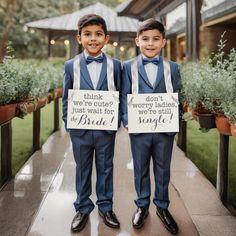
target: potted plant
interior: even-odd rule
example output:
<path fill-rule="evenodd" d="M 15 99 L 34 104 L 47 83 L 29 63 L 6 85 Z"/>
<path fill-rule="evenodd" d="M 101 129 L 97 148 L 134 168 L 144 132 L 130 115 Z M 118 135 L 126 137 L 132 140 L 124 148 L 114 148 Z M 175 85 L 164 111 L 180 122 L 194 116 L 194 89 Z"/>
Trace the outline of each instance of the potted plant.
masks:
<path fill-rule="evenodd" d="M 62 96 L 62 86 L 63 78 L 63 74 L 61 70 L 61 69 L 53 67 L 52 67 L 49 72 L 49 77 L 50 75 L 52 79 L 53 78 L 51 81 L 51 87 L 50 85 L 51 90 L 54 90 L 54 97 L 57 98 Z"/>
<path fill-rule="evenodd" d="M 235 112 L 236 94 L 236 54 L 235 49 L 231 49 L 230 53 L 227 55 L 225 55 L 224 48 L 226 44 L 226 40 L 224 40 L 224 32 L 221 36 L 220 42 L 218 46 L 218 52 L 212 55 L 211 59 L 209 59 L 209 64 L 213 66 L 215 71 L 214 75 L 214 83 L 215 87 L 214 95 L 217 106 L 215 106 L 216 118 L 216 125 L 219 132 L 227 135 L 231 135 L 230 125 L 229 121 L 235 122 L 235 116 L 236 110 Z"/>
<path fill-rule="evenodd" d="M 62 87 L 62 76 L 61 69 L 55 67 L 50 63 L 39 62 L 32 60 L 28 61 L 18 60 L 11 58 L 9 59 L 5 59 L 4 63 L 0 64 L 0 115 L 2 116 L 2 120 L 0 119 L 1 124 L 11 119 L 16 116 L 23 118 L 27 113 L 32 112 L 44 106 L 48 103 L 48 95 L 51 90 L 52 97 L 54 97 L 54 90 L 57 88 Z M 7 112 L 7 107 L 11 107 L 11 111 Z M 15 105 L 6 106 L 6 104 L 13 104 Z"/>
<path fill-rule="evenodd" d="M 11 80 L 12 73 L 10 73 L 8 65 L 9 64 L 3 63 L 1 64 L 0 65 L 0 124 L 3 124 L 8 121 L 15 117 L 16 111 L 16 102 L 15 104 L 16 96 L 17 94 L 15 81 Z"/>
<path fill-rule="evenodd" d="M 227 107 L 224 108 L 224 113 L 226 117 L 227 121 L 226 127 L 227 125 L 227 130 L 228 132 L 226 133 L 233 135 L 231 136 L 236 137 L 236 110 L 235 103 L 231 102 L 232 103 L 229 103 Z"/>
<path fill-rule="evenodd" d="M 182 69 L 182 90 L 183 96 L 192 110 L 197 116 L 197 119 L 202 127 L 208 127 L 201 124 L 201 119 L 204 117 L 212 120 L 212 127 L 214 127 L 214 117 L 216 117 L 216 126 L 219 132 L 223 134 L 231 135 L 229 120 L 234 123 L 235 121 L 236 86 L 236 53 L 234 49 L 231 50 L 228 56 L 225 56 L 224 49 L 226 41 L 224 39 L 224 34 L 222 34 L 218 47 L 217 53 L 213 53 L 210 57 L 200 62 L 195 62 L 187 63 Z M 219 125 L 223 121 L 223 126 Z"/>
<path fill-rule="evenodd" d="M 222 97 L 222 107 L 223 113 L 227 118 L 228 123 L 227 126 L 229 130 L 229 126 L 230 127 L 230 131 L 228 130 L 228 134 L 232 133 L 232 136 L 236 137 L 236 53 L 235 49 L 231 49 L 231 50 L 227 58 L 223 59 L 222 62 L 223 63 L 222 70 L 226 71 L 225 74 L 226 77 L 224 81 L 224 87 L 225 93 L 222 92 L 224 97 L 223 99 Z"/>
<path fill-rule="evenodd" d="M 210 101 L 206 85 L 208 83 L 213 83 L 209 80 L 211 80 L 213 71 L 212 68 L 207 65 L 206 60 L 201 62 L 190 62 L 184 65 L 181 70 L 182 83 L 181 96 L 181 100 L 187 102 L 188 105 L 191 111 L 184 115 L 184 118 L 188 118 L 191 116 L 200 123 L 200 129 L 206 129 L 215 128 L 215 120 L 214 115 L 212 112 L 205 104 Z"/>

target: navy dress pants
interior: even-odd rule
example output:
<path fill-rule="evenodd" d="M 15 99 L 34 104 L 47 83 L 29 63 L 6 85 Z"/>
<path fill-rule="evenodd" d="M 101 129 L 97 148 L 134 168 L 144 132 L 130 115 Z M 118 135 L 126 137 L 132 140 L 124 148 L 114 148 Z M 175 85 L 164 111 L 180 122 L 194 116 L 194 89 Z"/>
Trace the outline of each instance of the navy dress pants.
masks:
<path fill-rule="evenodd" d="M 110 133 L 103 131 L 88 130 L 81 136 L 74 135 L 70 134 L 71 138 L 73 149 L 74 158 L 76 163 L 76 189 L 77 197 L 75 203 L 74 201 L 75 210 L 80 212 L 89 214 L 94 208 L 94 204 L 90 198 L 91 193 L 92 189 L 91 183 L 91 179 L 93 164 L 93 157 L 95 157 L 95 163 L 97 176 L 96 177 L 96 191 L 97 199 L 96 203 L 100 211 L 104 213 L 108 211 L 112 210 L 113 188 L 113 163 L 114 151 L 115 133 Z"/>
<path fill-rule="evenodd" d="M 137 195 L 135 202 L 138 207 L 143 207 L 148 208 L 150 204 L 151 189 L 150 180 L 150 163 L 151 157 L 153 162 L 153 168 L 155 184 L 155 191 L 153 201 L 155 205 L 160 207 L 164 209 L 168 209 L 169 202 L 168 187 L 170 179 L 170 167 L 172 152 L 173 147 L 174 135 L 169 135 L 165 133 L 145 133 L 141 134 L 131 134 L 130 137 L 132 154 L 133 158 L 134 168 L 134 177 L 135 187 Z"/>

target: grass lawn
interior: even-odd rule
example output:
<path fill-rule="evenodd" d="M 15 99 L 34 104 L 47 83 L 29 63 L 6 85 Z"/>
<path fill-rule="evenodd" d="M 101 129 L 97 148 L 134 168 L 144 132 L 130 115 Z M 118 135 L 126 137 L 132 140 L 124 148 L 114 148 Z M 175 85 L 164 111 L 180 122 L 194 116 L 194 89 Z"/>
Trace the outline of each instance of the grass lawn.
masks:
<path fill-rule="evenodd" d="M 25 119 L 14 118 L 12 121 L 12 134 L 13 138 L 12 143 L 12 170 L 14 177 L 17 172 L 28 159 L 32 153 L 32 147 L 33 143 L 32 139 L 33 135 L 33 114 L 29 114 L 23 118 Z M 41 109 L 41 144 L 43 144 L 51 134 L 53 130 L 54 110 L 54 102 L 50 103 Z M 62 122 L 61 119 L 62 115 L 61 114 L 61 98 L 60 101 L 59 107 L 60 113 L 60 127 Z"/>
<path fill-rule="evenodd" d="M 191 121 L 186 125 L 188 126 L 187 133 L 187 155 L 205 175 L 216 187 L 217 169 L 218 147 L 218 140 L 219 134 L 216 129 L 212 129 L 206 133 L 202 133 L 199 129 L 199 124 L 195 121 Z M 236 166 L 236 139 L 230 136 L 229 149 L 229 161 L 228 166 L 229 170 L 228 191 L 228 198 L 230 203 L 236 208 L 236 170 L 235 172 Z"/>

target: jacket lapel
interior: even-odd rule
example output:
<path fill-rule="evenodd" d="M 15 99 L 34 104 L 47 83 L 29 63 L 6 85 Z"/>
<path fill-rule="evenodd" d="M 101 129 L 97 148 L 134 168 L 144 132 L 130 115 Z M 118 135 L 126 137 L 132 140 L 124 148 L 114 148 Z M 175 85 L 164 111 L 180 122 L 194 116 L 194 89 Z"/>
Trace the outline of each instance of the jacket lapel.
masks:
<path fill-rule="evenodd" d="M 158 71 L 156 80 L 154 88 L 154 90 L 158 87 L 159 83 L 163 80 L 161 79 L 164 79 L 164 74 L 163 65 L 163 61 L 162 57 L 159 57 Z"/>
<path fill-rule="evenodd" d="M 80 58 L 80 66 L 81 76 L 83 79 L 88 85 L 91 89 L 94 89 L 89 73 L 87 67 L 86 60 L 84 54 L 84 53 L 79 54 L 81 55 Z"/>
<path fill-rule="evenodd" d="M 99 79 L 96 90 L 100 90 L 107 75 L 107 59 L 104 53 L 103 52 L 104 61 L 103 59 L 102 67 Z"/>
<path fill-rule="evenodd" d="M 138 57 L 138 71 L 140 76 L 145 82 L 149 87 L 153 89 L 152 85 L 151 84 L 148 79 L 147 74 L 143 65 L 142 61 L 142 57 L 140 54 Z"/>

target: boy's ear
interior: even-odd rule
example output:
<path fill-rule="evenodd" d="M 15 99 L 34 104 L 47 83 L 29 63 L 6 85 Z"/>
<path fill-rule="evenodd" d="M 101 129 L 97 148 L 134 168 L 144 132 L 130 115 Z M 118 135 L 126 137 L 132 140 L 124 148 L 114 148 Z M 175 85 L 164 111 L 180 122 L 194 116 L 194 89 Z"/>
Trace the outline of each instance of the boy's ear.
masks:
<path fill-rule="evenodd" d="M 162 48 L 165 47 L 166 43 L 166 39 L 164 37 L 163 41 Z"/>
<path fill-rule="evenodd" d="M 105 44 L 107 44 L 109 42 L 110 38 L 109 34 L 108 36 L 107 34 L 105 37 Z"/>
<path fill-rule="evenodd" d="M 78 34 L 76 37 L 78 43 L 81 44 L 82 44 L 81 40 L 81 36 Z"/>
<path fill-rule="evenodd" d="M 139 40 L 137 36 L 135 39 L 136 46 L 140 47 L 139 46 Z"/>

